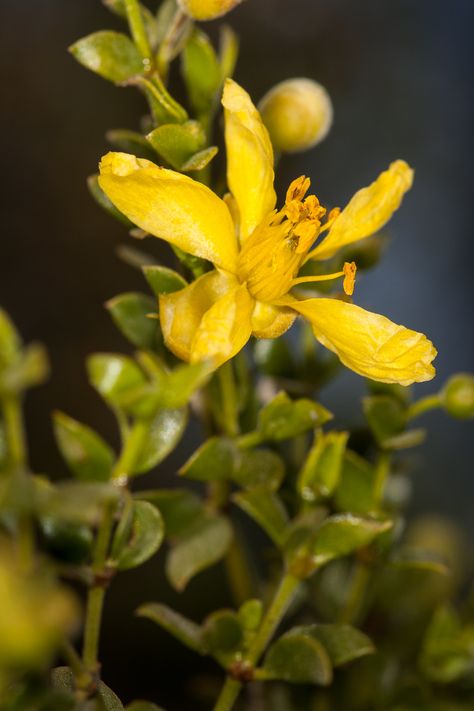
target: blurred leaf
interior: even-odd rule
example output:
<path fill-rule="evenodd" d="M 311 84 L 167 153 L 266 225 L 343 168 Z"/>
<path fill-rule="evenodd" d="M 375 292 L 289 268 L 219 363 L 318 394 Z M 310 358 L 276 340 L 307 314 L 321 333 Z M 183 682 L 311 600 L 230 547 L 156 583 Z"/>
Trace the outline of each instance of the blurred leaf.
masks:
<path fill-rule="evenodd" d="M 203 623 L 202 637 L 206 650 L 215 657 L 219 662 L 225 666 L 229 663 L 234 652 L 238 650 L 244 641 L 243 629 L 238 615 L 233 610 L 219 610 L 210 614 Z"/>
<path fill-rule="evenodd" d="M 52 669 L 51 674 L 51 678 L 52 686 L 57 689 L 71 691 L 75 691 L 75 681 L 73 671 L 68 667 L 65 666 Z M 98 688 L 98 693 L 102 701 L 106 711 L 122 711 L 124 707 L 115 693 L 106 685 L 101 681 L 99 681 Z"/>
<path fill-rule="evenodd" d="M 201 627 L 192 621 L 165 605 L 157 603 L 148 603 L 139 607 L 136 614 L 141 617 L 146 617 L 159 625 L 176 638 L 183 644 L 199 653 L 203 653 L 202 631 Z"/>
<path fill-rule="evenodd" d="M 426 437 L 426 430 L 422 429 L 413 429 L 401 433 L 401 434 L 385 439 L 383 443 L 383 449 L 389 449 L 400 450 L 418 446 L 423 443 Z"/>
<path fill-rule="evenodd" d="M 120 398 L 128 391 L 139 386 L 147 383 L 146 379 L 142 371 L 134 361 L 130 357 L 117 354 L 98 353 L 88 357 L 87 362 L 87 368 L 90 382 L 98 391 L 107 402 L 113 406 L 120 406 Z"/>
<path fill-rule="evenodd" d="M 115 83 L 121 83 L 135 75 L 143 73 L 144 67 L 141 55 L 130 38 L 126 35 L 118 32 L 105 30 L 89 35 L 79 40 L 70 46 L 69 50 L 77 60 L 82 65 L 106 79 Z"/>
<path fill-rule="evenodd" d="M 195 29 L 185 46 L 182 55 L 182 72 L 190 102 L 197 114 L 209 112 L 221 83 L 221 71 L 216 54 L 207 35 L 200 30 Z"/>
<path fill-rule="evenodd" d="M 316 437 L 315 442 L 306 459 L 298 478 L 298 488 L 303 499 L 307 501 L 313 501 L 323 497 L 331 496 L 339 481 L 348 437 L 348 432 L 331 432 L 327 434 L 320 432 Z"/>
<path fill-rule="evenodd" d="M 99 185 L 98 180 L 98 173 L 87 177 L 87 185 L 90 193 L 93 198 L 102 209 L 129 228 L 133 228 L 133 223 L 122 213 L 115 207 L 108 197 L 103 191 Z"/>
<path fill-rule="evenodd" d="M 234 71 L 238 56 L 239 48 L 239 42 L 238 37 L 229 25 L 223 25 L 220 30 L 220 47 L 219 56 L 220 70 L 221 74 L 220 79 L 221 83 L 233 76 Z"/>
<path fill-rule="evenodd" d="M 187 161 L 205 146 L 206 136 L 202 126 L 198 121 L 190 120 L 180 124 L 173 123 L 160 125 L 147 135 L 146 139 L 158 154 L 168 162 L 175 169 L 180 170 Z"/>
<path fill-rule="evenodd" d="M 329 656 L 323 646 L 318 640 L 292 630 L 275 642 L 269 649 L 265 657 L 262 671 L 263 675 L 258 677 L 270 680 L 280 680 L 295 683 L 315 684 L 319 686 L 328 686 L 332 680 L 332 668 Z"/>
<path fill-rule="evenodd" d="M 93 526 L 97 524 L 102 514 L 104 503 L 117 500 L 119 495 L 117 487 L 112 484 L 106 483 L 65 481 L 53 486 L 40 486 L 37 481 L 37 498 L 40 515 L 44 517 L 50 517 L 58 521 L 66 521 Z"/>
<path fill-rule="evenodd" d="M 406 411 L 400 401 L 389 396 L 381 395 L 367 396 L 363 400 L 363 409 L 369 425 L 377 441 L 381 444 L 386 440 L 400 434 L 404 429 L 406 425 Z"/>
<path fill-rule="evenodd" d="M 322 644 L 327 652 L 334 667 L 340 666 L 366 655 L 375 653 L 375 649 L 373 644 L 369 637 L 352 626 L 343 624 L 314 624 L 310 625 L 294 628 L 294 632 L 316 639 Z"/>
<path fill-rule="evenodd" d="M 388 396 L 392 399 L 398 400 L 400 404 L 407 407 L 410 403 L 412 398 L 412 388 L 408 386 L 404 386 L 397 384 L 383 383 L 378 381 L 368 380 L 366 382 L 371 395 L 380 396 Z"/>
<path fill-rule="evenodd" d="M 392 527 L 392 521 L 380 521 L 372 519 L 368 519 L 346 513 L 328 517 L 322 524 L 315 536 L 315 541 L 312 549 L 315 564 L 319 566 L 324 565 L 331 560 L 347 555 L 369 544 L 378 536 Z"/>
<path fill-rule="evenodd" d="M 165 409 L 158 412 L 149 425 L 149 433 L 138 461 L 133 471 L 134 474 L 142 473 L 148 471 L 165 459 L 176 446 L 181 438 L 187 423 L 187 412 L 183 409 Z"/>
<path fill-rule="evenodd" d="M 32 343 L 25 347 L 16 361 L 6 368 L 0 376 L 0 389 L 8 393 L 17 393 L 44 383 L 49 375 L 49 360 L 46 350 L 42 344 L 38 343 Z"/>
<path fill-rule="evenodd" d="M 447 606 L 439 608 L 435 613 L 426 631 L 420 658 L 420 667 L 427 678 L 436 683 L 443 684 L 448 684 L 462 678 L 474 670 L 474 626 L 467 626 L 463 628 L 457 615 L 453 609 Z"/>
<path fill-rule="evenodd" d="M 292 374 L 295 366 L 295 364 L 288 344 L 284 338 L 278 338 L 276 339 L 257 339 L 254 346 L 254 354 L 256 362 L 263 373 L 272 376 L 288 376 Z"/>
<path fill-rule="evenodd" d="M 138 157 L 147 159 L 152 161 L 156 159 L 155 153 L 146 139 L 141 133 L 127 129 L 111 129 L 106 132 L 106 140 L 116 149 L 123 152 L 130 153 Z"/>
<path fill-rule="evenodd" d="M 122 570 L 130 569 L 139 566 L 155 554 L 159 548 L 162 542 L 164 534 L 164 527 L 162 518 L 156 507 L 145 501 L 135 501 L 133 504 L 133 514 L 131 532 L 131 537 L 123 549 L 119 551 L 116 561 L 117 567 Z"/>
<path fill-rule="evenodd" d="M 44 540 L 45 546 L 49 554 L 67 564 L 73 564 L 77 565 L 85 562 L 88 558 L 91 552 L 94 538 L 89 527 L 80 524 L 62 521 L 49 517 L 43 517 L 39 523 Z"/>
<path fill-rule="evenodd" d="M 341 478 L 335 493 L 335 502 L 336 508 L 340 511 L 349 511 L 359 514 L 367 514 L 375 510 L 376 504 L 374 492 L 375 474 L 375 469 L 369 462 L 361 457 L 351 450 L 347 450 L 344 457 L 341 474 Z"/>
<path fill-rule="evenodd" d="M 410 547 L 404 547 L 396 551 L 390 559 L 390 565 L 398 567 L 409 568 L 420 570 L 426 570 L 438 573 L 442 575 L 448 575 L 450 571 L 446 562 L 438 553 L 418 548 Z"/>
<path fill-rule="evenodd" d="M 181 171 L 186 172 L 199 171 L 205 168 L 217 154 L 219 150 L 217 146 L 211 146 L 199 151 L 190 157 L 181 166 Z"/>
<path fill-rule="evenodd" d="M 124 336 L 136 347 L 153 350 L 157 348 L 159 328 L 155 319 L 149 318 L 149 314 L 156 314 L 157 308 L 155 301 L 147 295 L 134 292 L 129 292 L 117 296 L 106 303 L 106 307 L 110 311 L 113 321 Z"/>
<path fill-rule="evenodd" d="M 332 416 L 326 408 L 315 402 L 304 398 L 292 401 L 286 393 L 280 392 L 273 400 L 260 411 L 258 419 L 258 430 L 264 440 L 278 441 L 295 437 L 328 421 Z"/>
<path fill-rule="evenodd" d="M 113 450 L 109 446 L 99 435 L 90 428 L 61 412 L 57 411 L 53 415 L 54 432 L 58 446 L 67 464 L 76 477 L 83 480 L 96 481 L 107 481 L 110 477 L 115 458 Z"/>
<path fill-rule="evenodd" d="M 169 580 L 175 589 L 182 591 L 190 580 L 198 573 L 219 561 L 226 553 L 231 543 L 233 534 L 229 522 L 223 516 L 208 516 L 207 518 L 199 521 L 184 534 L 180 537 L 169 553 L 166 564 L 166 573 Z"/>
<path fill-rule="evenodd" d="M 139 500 L 144 500 L 149 502 L 158 508 L 162 516 L 164 522 L 166 537 L 172 537 L 178 536 L 183 533 L 199 519 L 204 514 L 204 506 L 202 500 L 195 494 L 185 489 L 158 489 L 156 490 L 141 491 L 134 495 Z"/>
<path fill-rule="evenodd" d="M 19 356 L 21 345 L 21 339 L 13 323 L 4 310 L 0 309 L 0 369 L 10 365 L 16 361 Z"/>
<path fill-rule="evenodd" d="M 223 437 L 212 437 L 199 447 L 183 466 L 179 469 L 179 474 L 198 481 L 212 481 L 229 479 L 232 475 L 234 467 L 234 460 L 236 456 L 236 447 L 232 441 Z"/>
<path fill-rule="evenodd" d="M 272 451 L 267 449 L 254 449 L 250 450 L 243 450 L 236 458 L 234 471 L 231 474 L 231 478 L 240 486 L 247 489 L 263 489 L 271 491 L 276 491 L 280 486 L 283 480 L 285 472 L 285 467 L 282 458 Z"/>
<path fill-rule="evenodd" d="M 250 599 L 243 603 L 239 609 L 238 613 L 239 619 L 244 629 L 252 632 L 257 630 L 261 624 L 263 613 L 263 603 L 258 599 Z"/>
<path fill-rule="evenodd" d="M 280 498 L 274 493 L 264 490 L 250 490 L 237 493 L 232 497 L 236 504 L 261 526 L 279 548 L 283 544 L 289 520 L 286 510 Z"/>
<path fill-rule="evenodd" d="M 187 287 L 187 282 L 180 274 L 169 268 L 156 265 L 152 265 L 143 267 L 143 272 L 147 281 L 155 295 L 157 297 L 161 294 L 169 294 Z"/>

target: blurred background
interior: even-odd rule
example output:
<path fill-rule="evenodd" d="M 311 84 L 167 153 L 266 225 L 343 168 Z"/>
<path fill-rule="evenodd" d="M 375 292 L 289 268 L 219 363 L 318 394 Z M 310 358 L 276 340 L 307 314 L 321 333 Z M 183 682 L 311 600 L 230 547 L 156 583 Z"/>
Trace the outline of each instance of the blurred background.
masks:
<path fill-rule="evenodd" d="M 416 0 L 247 0 L 227 18 L 241 37 L 241 55 L 235 76 L 257 101 L 274 83 L 293 76 L 312 76 L 328 89 L 335 107 L 335 122 L 329 137 L 313 151 L 282 159 L 278 185 L 283 191 L 290 180 L 305 172 L 323 203 L 344 205 L 355 190 L 369 183 L 394 159 L 403 158 L 416 168 L 416 182 L 390 226 L 394 237 L 382 263 L 357 282 L 356 303 L 429 335 L 440 352 L 437 361 L 439 385 L 453 372 L 473 370 L 472 269 L 473 258 L 471 176 L 473 100 L 472 79 L 474 3 L 468 0 Z M 53 361 L 50 383 L 30 394 L 26 411 L 33 469 L 58 477 L 66 472 L 53 443 L 49 412 L 58 407 L 116 440 L 113 420 L 87 383 L 83 359 L 91 352 L 129 349 L 103 308 L 104 301 L 122 291 L 146 290 L 142 276 L 115 257 L 116 246 L 130 242 L 125 230 L 99 209 L 87 193 L 85 181 L 108 146 L 103 135 L 108 128 L 137 128 L 145 106 L 134 90 L 118 89 L 80 67 L 65 50 L 76 39 L 101 28 L 120 29 L 120 22 L 96 0 L 0 0 L 0 73 L 3 105 L 0 118 L 1 176 L 0 303 L 11 315 L 27 341 L 44 341 Z M 161 703 L 181 709 L 174 690 L 181 666 L 197 660 L 167 639 L 167 660 L 160 659 L 159 644 L 164 638 L 151 624 L 131 617 L 138 603 L 159 597 L 199 619 L 207 613 L 206 596 L 212 583 L 225 604 L 221 572 L 195 579 L 181 599 L 170 590 L 154 560 L 136 573 L 124 574 L 117 588 L 112 587 L 103 643 L 104 679 L 126 700 L 137 695 L 153 697 L 154 687 L 159 686 Z M 451 517 L 474 538 L 472 424 L 454 422 L 438 411 L 425 417 L 431 436 L 416 453 L 418 468 L 414 481 L 413 510 Z M 349 372 L 323 392 L 322 401 L 338 414 L 337 425 L 356 424 L 364 382 Z M 191 429 L 181 449 L 143 483 L 148 487 L 171 478 L 198 441 Z M 157 243 L 151 246 L 158 259 L 166 259 L 169 252 Z M 420 396 L 435 391 L 436 383 L 419 385 Z M 117 625 L 123 632 L 117 643 Z"/>

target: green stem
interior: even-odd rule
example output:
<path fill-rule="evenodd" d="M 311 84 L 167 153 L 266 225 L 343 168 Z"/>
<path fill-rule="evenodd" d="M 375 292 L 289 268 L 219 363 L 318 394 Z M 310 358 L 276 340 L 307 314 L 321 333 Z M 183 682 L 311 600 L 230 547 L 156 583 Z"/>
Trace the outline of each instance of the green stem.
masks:
<path fill-rule="evenodd" d="M 374 501 L 378 509 L 382 505 L 384 492 L 385 487 L 390 468 L 390 453 L 385 451 L 380 451 L 377 462 L 375 471 L 374 494 Z"/>
<path fill-rule="evenodd" d="M 96 673 L 98 666 L 98 649 L 104 599 L 106 590 L 105 584 L 99 578 L 104 572 L 114 522 L 115 502 L 110 501 L 105 504 L 103 514 L 97 537 L 92 565 L 95 581 L 88 594 L 84 635 L 83 660 L 85 666 L 92 674 Z"/>
<path fill-rule="evenodd" d="M 238 410 L 237 397 L 237 391 L 231 362 L 227 362 L 221 366 L 217 372 L 220 387 L 222 414 L 222 424 L 225 434 L 231 437 L 237 436 L 239 432 Z"/>
<path fill-rule="evenodd" d="M 3 415 L 8 456 L 12 469 L 18 469 L 25 466 L 27 456 L 23 417 L 20 398 L 14 395 L 9 395 L 4 398 L 3 403 Z"/>
<path fill-rule="evenodd" d="M 271 604 L 265 616 L 258 632 L 247 654 L 246 661 L 253 666 L 257 663 L 289 607 L 301 583 L 300 579 L 290 574 L 285 574 L 282 579 Z M 230 711 L 242 688 L 242 683 L 236 680 L 228 678 L 225 683 L 223 688 L 214 708 L 214 711 Z"/>
<path fill-rule="evenodd" d="M 112 479 L 116 481 L 120 479 L 125 482 L 132 473 L 138 459 L 141 453 L 147 437 L 148 437 L 150 423 L 148 419 L 141 419 L 136 421 L 128 435 L 120 456 L 116 464 L 112 473 Z"/>
<path fill-rule="evenodd" d="M 408 408 L 407 415 L 407 419 L 412 420 L 417 417 L 431 410 L 441 407 L 441 402 L 439 394 L 434 394 L 421 399 L 414 403 Z"/>
<path fill-rule="evenodd" d="M 142 14 L 138 0 L 124 0 L 124 2 L 131 34 L 137 48 L 143 58 L 145 67 L 147 69 L 151 68 L 152 54 L 145 28 Z"/>

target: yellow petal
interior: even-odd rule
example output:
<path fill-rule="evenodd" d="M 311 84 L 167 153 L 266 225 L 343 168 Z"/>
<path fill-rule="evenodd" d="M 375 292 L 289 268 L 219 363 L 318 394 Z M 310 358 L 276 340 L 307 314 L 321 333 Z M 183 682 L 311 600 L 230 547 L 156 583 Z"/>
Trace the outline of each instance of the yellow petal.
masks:
<path fill-rule="evenodd" d="M 180 358 L 187 361 L 191 361 L 191 346 L 198 330 L 204 314 L 226 293 L 233 290 L 238 283 L 236 279 L 231 275 L 214 270 L 205 274 L 193 283 L 181 290 L 170 294 L 160 296 L 159 301 L 160 321 L 165 342 L 168 348 Z"/>
<path fill-rule="evenodd" d="M 403 160 L 396 160 L 371 185 L 358 191 L 335 220 L 327 236 L 323 241 L 312 253 L 313 258 L 320 260 L 329 258 L 342 247 L 373 234 L 383 227 L 400 205 L 404 194 L 412 185 L 414 172 Z"/>
<path fill-rule="evenodd" d="M 315 337 L 326 347 L 338 355 L 343 364 L 363 376 L 383 382 L 407 385 L 432 379 L 435 374 L 435 369 L 431 364 L 437 353 L 432 343 L 422 334 L 391 322 L 388 318 L 367 311 L 357 306 L 334 299 L 317 298 L 300 301 L 286 302 L 307 319 L 311 323 Z"/>
<path fill-rule="evenodd" d="M 254 301 L 245 285 L 238 285 L 226 293 L 204 314 L 191 346 L 191 362 L 198 362 L 203 360 L 212 359 L 217 366 L 231 358 L 242 349 L 250 337 L 251 333 L 251 316 L 254 305 Z"/>
<path fill-rule="evenodd" d="M 271 338 L 277 338 L 290 328 L 296 318 L 296 314 L 293 310 L 258 301 L 256 301 L 251 320 L 252 333 L 255 337 L 268 339 Z"/>
<path fill-rule="evenodd" d="M 230 213 L 225 203 L 206 186 L 180 173 L 162 168 L 147 160 L 141 159 L 129 154 L 111 152 L 103 157 L 100 166 L 99 185 L 117 208 L 142 229 L 165 240 L 189 253 L 211 261 L 217 266 L 232 272 L 236 269 L 237 243 Z"/>
<path fill-rule="evenodd" d="M 228 185 L 238 204 L 241 222 L 241 238 L 245 239 L 266 215 L 274 209 L 276 202 L 276 197 L 274 189 L 273 150 L 269 136 L 258 112 L 247 93 L 234 81 L 226 79 L 222 100 L 225 111 L 225 134 L 227 154 L 227 171 Z"/>

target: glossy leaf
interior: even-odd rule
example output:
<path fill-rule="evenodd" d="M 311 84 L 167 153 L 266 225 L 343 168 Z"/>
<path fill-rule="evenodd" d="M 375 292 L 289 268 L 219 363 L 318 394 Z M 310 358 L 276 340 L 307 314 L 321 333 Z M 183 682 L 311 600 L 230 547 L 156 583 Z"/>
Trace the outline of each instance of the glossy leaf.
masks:
<path fill-rule="evenodd" d="M 278 441 L 295 437 L 323 424 L 332 417 L 328 410 L 321 405 L 308 399 L 301 399 L 292 401 L 286 393 L 280 392 L 273 400 L 260 411 L 258 421 L 258 429 L 264 440 Z"/>
<path fill-rule="evenodd" d="M 200 123 L 196 121 L 191 120 L 181 124 L 172 123 L 159 126 L 146 136 L 147 140 L 158 154 L 174 168 L 180 170 L 185 163 L 196 153 L 204 148 L 206 139 L 205 133 Z"/>
<path fill-rule="evenodd" d="M 149 502 L 158 508 L 164 521 L 166 536 L 172 538 L 178 536 L 183 533 L 193 525 L 204 513 L 204 506 L 203 502 L 197 495 L 190 491 L 185 489 L 158 489 L 156 490 L 140 491 L 134 496 L 139 500 L 144 500 Z"/>
<path fill-rule="evenodd" d="M 61 412 L 56 412 L 53 416 L 54 430 L 58 446 L 67 464 L 76 477 L 83 480 L 96 481 L 107 481 L 110 477 L 115 457 L 113 451 L 105 441 L 95 432 L 90 428 Z"/>
<path fill-rule="evenodd" d="M 216 93 L 221 83 L 221 72 L 217 56 L 207 35 L 200 30 L 195 29 L 185 46 L 182 56 L 182 72 L 191 105 L 198 114 L 207 112 L 214 101 Z"/>
<path fill-rule="evenodd" d="M 106 401 L 113 406 L 119 405 L 125 393 L 139 386 L 147 383 L 144 373 L 130 357 L 117 354 L 98 353 L 91 356 L 87 359 L 87 368 L 90 381 Z"/>
<path fill-rule="evenodd" d="M 236 454 L 236 449 L 234 443 L 230 440 L 223 437 L 212 437 L 199 447 L 190 458 L 181 468 L 179 473 L 188 478 L 200 481 L 212 481 L 228 479 L 232 476 Z"/>
<path fill-rule="evenodd" d="M 141 617 L 148 618 L 160 626 L 176 638 L 183 644 L 197 652 L 203 653 L 202 628 L 195 623 L 174 610 L 165 605 L 157 603 L 148 603 L 139 607 L 136 614 Z"/>
<path fill-rule="evenodd" d="M 266 449 L 251 449 L 242 451 L 235 461 L 235 467 L 231 476 L 234 482 L 243 488 L 250 489 L 264 489 L 270 491 L 276 491 L 281 485 L 285 472 L 285 467 L 282 458 L 273 451 Z"/>
<path fill-rule="evenodd" d="M 374 491 L 375 477 L 375 469 L 369 462 L 350 450 L 345 453 L 341 474 L 341 477 L 335 493 L 335 502 L 336 508 L 340 511 L 350 511 L 357 514 L 367 514 L 374 511 L 376 507 L 376 503 Z"/>
<path fill-rule="evenodd" d="M 296 628 L 293 630 L 298 633 L 318 640 L 325 648 L 330 658 L 332 665 L 336 667 L 340 666 L 364 656 L 374 653 L 375 649 L 373 644 L 369 637 L 352 626 L 343 624 L 315 624 Z"/>
<path fill-rule="evenodd" d="M 101 188 L 98 182 L 98 174 L 93 174 L 87 178 L 87 186 L 91 195 L 98 205 L 109 214 L 129 228 L 133 228 L 133 223 L 122 213 L 116 208 Z"/>
<path fill-rule="evenodd" d="M 139 566 L 155 554 L 159 548 L 162 542 L 164 534 L 164 529 L 163 520 L 159 512 L 156 507 L 146 501 L 135 501 L 133 507 L 133 516 L 131 532 L 131 537 L 127 544 L 119 553 L 116 562 L 118 569 L 125 570 Z"/>
<path fill-rule="evenodd" d="M 304 500 L 311 501 L 330 496 L 339 482 L 348 436 L 347 432 L 331 432 L 327 434 L 320 433 L 316 438 L 315 442 L 306 459 L 298 479 L 298 488 Z"/>
<path fill-rule="evenodd" d="M 291 631 L 275 642 L 268 651 L 265 657 L 261 676 L 268 680 L 279 680 L 296 683 L 314 684 L 320 686 L 328 686 L 332 680 L 332 668 L 330 658 L 323 645 L 317 639 Z"/>
<path fill-rule="evenodd" d="M 161 294 L 169 294 L 187 287 L 187 282 L 180 274 L 169 268 L 156 265 L 151 265 L 143 267 L 143 273 L 155 296 L 157 297 Z"/>
<path fill-rule="evenodd" d="M 392 527 L 392 521 L 381 521 L 359 517 L 352 514 L 340 514 L 329 517 L 325 520 L 316 534 L 312 549 L 315 564 L 319 566 L 323 565 L 334 559 L 347 555 L 369 544 L 378 536 Z"/>
<path fill-rule="evenodd" d="M 135 292 L 129 292 L 117 296 L 106 303 L 108 309 L 114 322 L 124 336 L 135 346 L 139 348 L 155 350 L 159 341 L 158 336 L 159 330 L 156 319 L 149 317 L 157 314 L 157 306 L 154 300 L 147 295 Z"/>
<path fill-rule="evenodd" d="M 104 30 L 89 35 L 79 40 L 68 49 L 77 60 L 82 65 L 106 79 L 115 83 L 121 83 L 144 71 L 144 67 L 142 57 L 132 41 L 127 35 L 113 31 Z"/>
<path fill-rule="evenodd" d="M 219 516 L 210 516 L 200 521 L 180 537 L 169 553 L 166 565 L 166 571 L 168 579 L 175 589 L 182 591 L 193 577 L 198 573 L 216 563 L 226 554 L 232 539 L 232 529 L 226 518 Z"/>
<path fill-rule="evenodd" d="M 148 471 L 165 459 L 176 446 L 181 438 L 187 423 L 187 412 L 183 409 L 165 409 L 158 412 L 149 425 L 149 433 L 141 454 L 135 467 L 133 473 L 136 474 Z"/>
<path fill-rule="evenodd" d="M 91 553 L 94 539 L 91 529 L 86 526 L 63 521 L 48 517 L 43 517 L 39 522 L 41 532 L 47 552 L 56 559 L 63 563 L 68 564 L 78 565 L 86 562 Z"/>
<path fill-rule="evenodd" d="M 278 547 L 283 545 L 288 524 L 288 515 L 284 506 L 280 498 L 274 493 L 263 490 L 250 490 L 234 494 L 233 498 L 234 502 L 263 528 L 268 535 Z"/>

